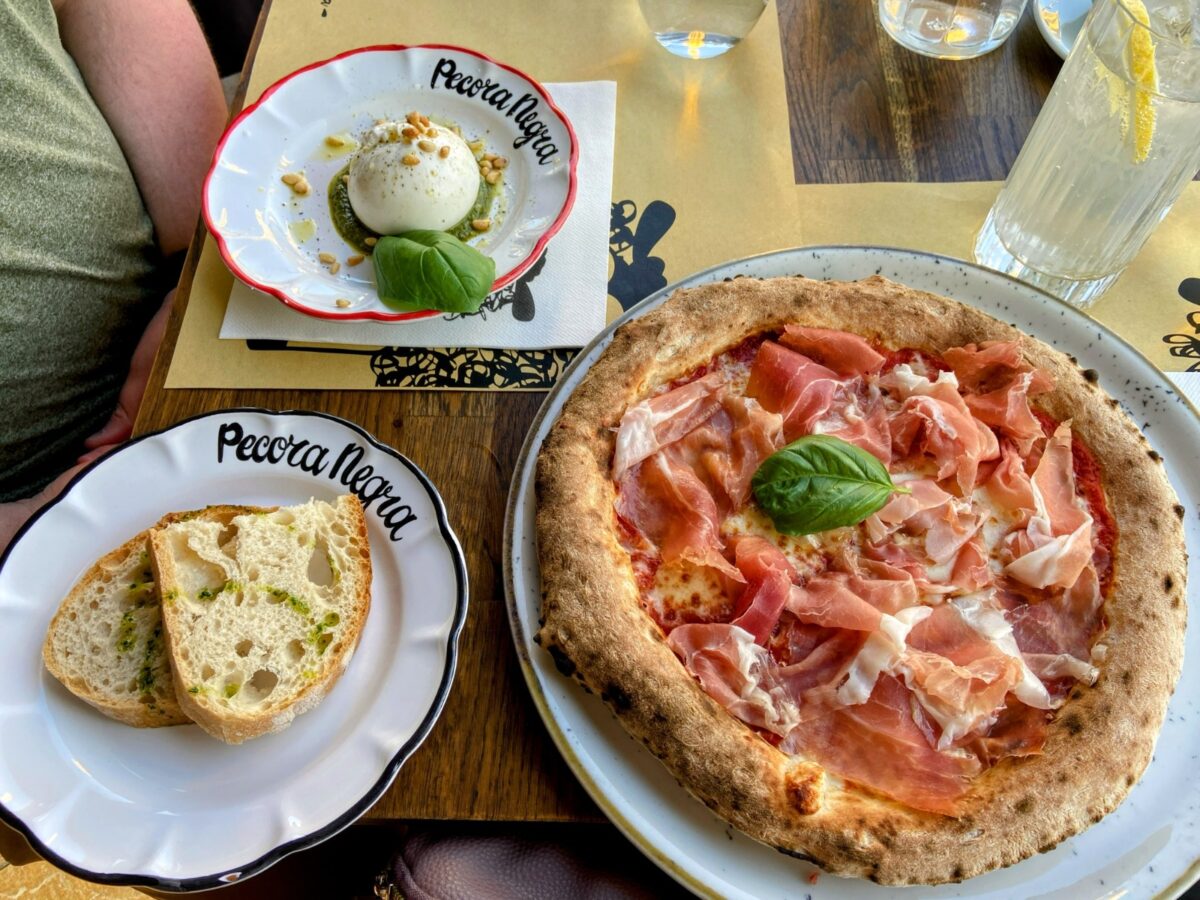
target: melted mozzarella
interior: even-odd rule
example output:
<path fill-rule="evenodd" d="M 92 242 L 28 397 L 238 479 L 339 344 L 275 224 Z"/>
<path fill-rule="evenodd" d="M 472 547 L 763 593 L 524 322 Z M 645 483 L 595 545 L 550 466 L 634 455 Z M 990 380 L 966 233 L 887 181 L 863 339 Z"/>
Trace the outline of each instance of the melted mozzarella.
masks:
<path fill-rule="evenodd" d="M 799 578 L 806 578 L 823 570 L 826 566 L 826 553 L 832 553 L 854 539 L 854 528 L 842 528 L 816 535 L 812 534 L 799 536 L 784 535 L 775 529 L 769 516 L 758 507 L 748 506 L 727 518 L 721 527 L 721 536 L 727 540 L 738 536 L 747 535 L 760 537 L 777 547 L 792 566 Z"/>

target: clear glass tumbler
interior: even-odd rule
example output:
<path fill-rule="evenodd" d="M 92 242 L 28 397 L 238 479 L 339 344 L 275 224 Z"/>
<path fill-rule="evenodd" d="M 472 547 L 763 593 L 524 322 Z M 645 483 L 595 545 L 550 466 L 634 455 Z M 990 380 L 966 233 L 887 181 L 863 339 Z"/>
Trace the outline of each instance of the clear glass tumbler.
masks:
<path fill-rule="evenodd" d="M 643 16 L 660 45 L 677 56 L 694 59 L 706 59 L 721 55 L 733 47 L 750 32 L 767 5 L 767 0 L 639 0 Z"/>
<path fill-rule="evenodd" d="M 878 0 L 879 19 L 884 30 L 901 45 L 919 54 L 941 59 L 968 59 L 980 56 L 1000 46 L 1014 29 L 1026 5 L 1025 0 L 905 0 Z"/>
<path fill-rule="evenodd" d="M 981 264 L 1016 276 L 1082 307 L 1091 303 L 1119 277 L 1200 167 L 1200 0 L 1096 0 L 1093 9 L 975 242 L 975 258 Z"/>

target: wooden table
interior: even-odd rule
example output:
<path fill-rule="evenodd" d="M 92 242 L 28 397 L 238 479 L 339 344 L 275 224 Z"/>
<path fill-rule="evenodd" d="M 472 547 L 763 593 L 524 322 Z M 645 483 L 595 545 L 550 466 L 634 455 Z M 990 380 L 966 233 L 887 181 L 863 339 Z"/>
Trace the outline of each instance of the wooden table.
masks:
<path fill-rule="evenodd" d="M 168 331 L 135 426 L 138 433 L 157 430 L 202 412 L 234 406 L 314 409 L 352 420 L 411 458 L 439 487 L 466 555 L 470 582 L 469 616 L 462 636 L 457 679 L 439 723 L 368 816 L 378 818 L 423 819 L 584 821 L 602 818 L 553 747 L 528 696 L 512 644 L 502 582 L 502 536 L 505 500 L 521 444 L 544 395 L 521 393 L 346 391 L 164 390 L 165 377 L 186 305 L 203 235 L 201 225 L 185 267 Z M 1003 49 L 975 62 L 939 62 L 914 55 L 893 44 L 877 27 L 873 2 L 823 3 L 810 0 L 779 0 L 796 182 L 853 182 L 883 180 L 983 180 L 1004 178 L 1057 72 L 1059 59 L 1045 46 L 1028 14 Z M 245 69 L 248 74 L 270 3 L 266 3 Z"/>

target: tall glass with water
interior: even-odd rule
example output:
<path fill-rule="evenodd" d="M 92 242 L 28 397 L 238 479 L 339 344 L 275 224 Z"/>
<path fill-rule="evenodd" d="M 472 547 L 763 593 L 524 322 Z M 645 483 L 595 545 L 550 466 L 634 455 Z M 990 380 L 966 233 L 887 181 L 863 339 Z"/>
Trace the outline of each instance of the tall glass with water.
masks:
<path fill-rule="evenodd" d="M 1081 306 L 1092 302 L 1119 277 L 1200 167 L 1200 0 L 1098 0 L 976 240 L 975 257 L 980 264 L 1009 273 Z"/>
<path fill-rule="evenodd" d="M 677 56 L 695 59 L 706 59 L 723 54 L 734 46 L 749 33 L 765 9 L 768 0 L 639 0 L 643 15 L 660 45 Z"/>
<path fill-rule="evenodd" d="M 982 55 L 1000 46 L 1013 30 L 1026 6 L 1026 0 L 878 0 L 879 19 L 884 30 L 901 45 L 917 53 L 941 59 L 968 59 Z"/>

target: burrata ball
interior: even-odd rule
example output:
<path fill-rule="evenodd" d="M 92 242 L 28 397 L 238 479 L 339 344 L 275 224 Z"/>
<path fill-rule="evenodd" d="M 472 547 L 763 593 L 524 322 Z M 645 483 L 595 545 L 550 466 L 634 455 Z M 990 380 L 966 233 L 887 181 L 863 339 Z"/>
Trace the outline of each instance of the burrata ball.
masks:
<path fill-rule="evenodd" d="M 410 139 L 404 137 L 405 122 L 381 122 L 366 133 L 349 166 L 348 197 L 355 214 L 365 226 L 382 235 L 394 235 L 415 230 L 445 230 L 460 222 L 475 204 L 481 183 L 479 164 L 464 140 L 455 132 L 437 125 L 422 126 L 419 135 Z"/>

